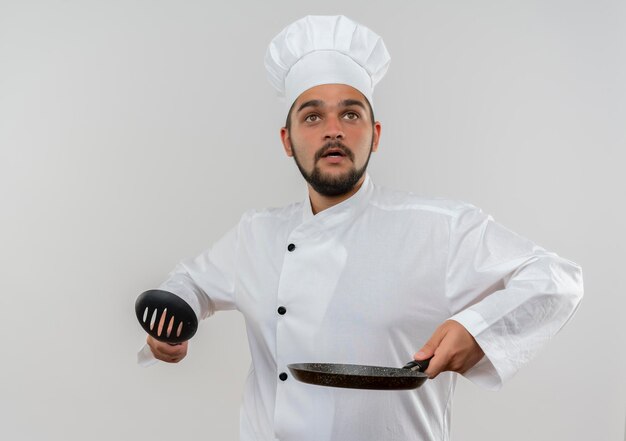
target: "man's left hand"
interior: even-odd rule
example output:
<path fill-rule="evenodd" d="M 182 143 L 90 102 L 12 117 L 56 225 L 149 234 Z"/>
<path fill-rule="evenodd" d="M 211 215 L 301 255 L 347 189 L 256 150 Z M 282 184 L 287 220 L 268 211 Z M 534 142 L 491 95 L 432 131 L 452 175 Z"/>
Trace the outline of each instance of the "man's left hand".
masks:
<path fill-rule="evenodd" d="M 484 353 L 471 334 L 458 322 L 451 320 L 447 320 L 437 328 L 427 343 L 414 356 L 414 360 L 423 360 L 435 355 L 430 361 L 428 369 L 424 372 L 432 379 L 440 373 L 446 371 L 453 371 L 463 374 L 481 360 L 484 355 Z"/>

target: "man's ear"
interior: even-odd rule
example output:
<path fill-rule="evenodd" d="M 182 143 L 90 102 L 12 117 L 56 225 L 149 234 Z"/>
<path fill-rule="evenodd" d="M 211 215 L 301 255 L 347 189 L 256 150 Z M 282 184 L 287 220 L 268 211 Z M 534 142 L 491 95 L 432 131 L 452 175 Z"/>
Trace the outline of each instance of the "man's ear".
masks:
<path fill-rule="evenodd" d="M 380 138 L 382 127 L 381 123 L 377 120 L 374 125 L 373 136 L 372 151 L 375 152 L 377 151 L 380 139 Z"/>
<path fill-rule="evenodd" d="M 286 127 L 282 127 L 280 130 L 280 135 L 281 139 L 284 149 L 285 152 L 288 157 L 292 157 L 293 155 L 291 141 L 288 129 Z"/>

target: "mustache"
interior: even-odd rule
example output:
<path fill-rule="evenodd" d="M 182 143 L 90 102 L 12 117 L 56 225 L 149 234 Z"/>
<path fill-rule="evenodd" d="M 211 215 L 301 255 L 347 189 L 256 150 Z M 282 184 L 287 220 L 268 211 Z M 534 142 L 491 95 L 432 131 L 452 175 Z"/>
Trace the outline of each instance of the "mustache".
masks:
<path fill-rule="evenodd" d="M 354 159 L 354 154 L 340 141 L 336 140 L 334 141 L 330 141 L 323 145 L 321 149 L 316 153 L 315 157 L 316 163 L 320 159 L 326 154 L 328 150 L 333 149 L 340 149 L 344 155 L 353 161 Z"/>

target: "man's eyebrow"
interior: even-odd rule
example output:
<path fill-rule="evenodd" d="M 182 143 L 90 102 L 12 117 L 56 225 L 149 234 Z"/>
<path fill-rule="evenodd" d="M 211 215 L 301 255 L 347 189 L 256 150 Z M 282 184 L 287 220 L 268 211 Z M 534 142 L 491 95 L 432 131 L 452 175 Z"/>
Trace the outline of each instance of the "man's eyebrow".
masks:
<path fill-rule="evenodd" d="M 355 106 L 353 105 L 359 106 L 365 110 L 367 110 L 364 103 L 362 101 L 354 99 L 347 99 L 340 102 L 340 106 L 344 107 Z"/>
<path fill-rule="evenodd" d="M 325 103 L 321 100 L 309 100 L 300 105 L 296 113 L 300 112 L 302 110 L 307 107 L 323 107 Z"/>

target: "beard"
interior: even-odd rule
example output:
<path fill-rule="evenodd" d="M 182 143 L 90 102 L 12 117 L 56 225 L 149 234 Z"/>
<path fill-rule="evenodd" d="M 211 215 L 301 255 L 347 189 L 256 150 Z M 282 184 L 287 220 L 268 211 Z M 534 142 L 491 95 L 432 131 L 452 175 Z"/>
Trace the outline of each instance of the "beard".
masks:
<path fill-rule="evenodd" d="M 364 174 L 367 168 L 372 151 L 373 143 L 373 135 L 366 163 L 358 170 L 354 164 L 354 154 L 339 141 L 332 141 L 325 144 L 316 154 L 314 160 L 315 165 L 310 173 L 305 170 L 298 159 L 296 154 L 297 146 L 292 142 L 292 148 L 293 156 L 297 166 L 305 180 L 318 193 L 322 195 L 331 197 L 344 195 L 352 190 Z M 346 158 L 350 159 L 353 164 L 351 168 L 343 174 L 337 175 L 324 174 L 317 163 L 330 148 L 337 148 L 341 149 Z"/>

